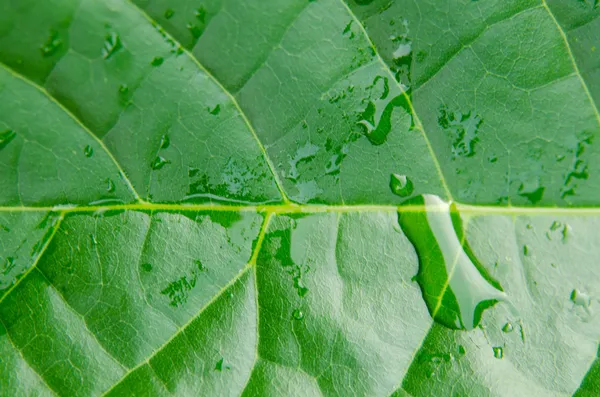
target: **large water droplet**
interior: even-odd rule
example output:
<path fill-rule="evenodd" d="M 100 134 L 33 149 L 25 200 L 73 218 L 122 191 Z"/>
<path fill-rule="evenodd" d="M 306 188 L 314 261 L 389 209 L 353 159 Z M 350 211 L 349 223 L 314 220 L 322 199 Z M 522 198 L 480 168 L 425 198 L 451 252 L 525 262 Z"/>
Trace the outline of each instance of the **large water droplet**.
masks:
<path fill-rule="evenodd" d="M 395 174 L 391 174 L 390 181 L 390 188 L 393 193 L 401 197 L 408 197 L 413 193 L 414 187 L 412 180 L 408 177 L 404 175 Z"/>
<path fill-rule="evenodd" d="M 415 247 L 419 260 L 419 269 L 416 279 L 421 288 L 423 297 L 431 315 L 438 323 L 453 329 L 471 329 L 477 326 L 484 310 L 499 301 L 506 300 L 506 296 L 498 282 L 494 280 L 476 258 L 465 239 L 461 220 L 453 205 L 434 195 L 424 195 L 409 200 L 399 212 L 399 222 L 404 232 Z M 416 204 L 414 212 L 409 208 Z"/>

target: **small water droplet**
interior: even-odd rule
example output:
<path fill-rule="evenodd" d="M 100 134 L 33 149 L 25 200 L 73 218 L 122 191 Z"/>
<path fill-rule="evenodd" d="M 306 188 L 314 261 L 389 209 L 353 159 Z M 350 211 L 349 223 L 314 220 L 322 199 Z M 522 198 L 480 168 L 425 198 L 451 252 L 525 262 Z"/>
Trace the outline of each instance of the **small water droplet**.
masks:
<path fill-rule="evenodd" d="M 89 158 L 93 156 L 94 151 L 92 146 L 88 145 L 84 147 L 84 155 Z"/>
<path fill-rule="evenodd" d="M 154 57 L 152 61 L 151 60 L 151 65 L 156 67 L 161 65 L 164 61 L 164 58 L 162 57 Z"/>
<path fill-rule="evenodd" d="M 1 132 L 0 133 L 0 150 L 4 149 L 16 136 L 16 133 L 12 130 L 5 130 Z"/>
<path fill-rule="evenodd" d="M 152 162 L 151 164 L 151 168 L 154 170 L 158 170 L 164 167 L 165 165 L 170 163 L 170 161 L 166 159 L 161 156 L 157 156 Z"/>
<path fill-rule="evenodd" d="M 438 123 L 448 134 L 452 140 L 452 158 L 455 159 L 459 157 L 473 157 L 476 153 L 476 146 L 479 141 L 478 132 L 483 120 L 472 111 L 466 113 L 458 112 L 450 112 L 446 106 L 440 106 L 440 114 L 438 118 Z"/>
<path fill-rule="evenodd" d="M 112 193 L 115 191 L 116 187 L 114 182 L 110 179 L 106 179 L 107 188 L 106 186 L 106 188 L 108 193 Z"/>
<path fill-rule="evenodd" d="M 576 305 L 582 307 L 587 310 L 588 312 L 592 302 L 591 296 L 581 291 L 577 289 L 573 289 L 570 296 L 570 300 Z"/>
<path fill-rule="evenodd" d="M 408 197 L 413 193 L 414 187 L 412 180 L 408 177 L 404 175 L 401 175 L 393 173 L 390 178 L 390 188 L 393 193 L 401 197 Z"/>
<path fill-rule="evenodd" d="M 170 9 L 166 9 L 164 13 L 165 20 L 166 19 L 170 19 L 174 14 L 174 10 Z"/>
<path fill-rule="evenodd" d="M 295 309 L 292 314 L 293 318 L 297 320 L 302 320 L 304 316 L 304 314 L 301 310 L 297 309 Z"/>
<path fill-rule="evenodd" d="M 493 350 L 494 357 L 497 359 L 503 359 L 504 355 L 504 351 L 502 347 L 498 346 L 492 348 Z"/>
<path fill-rule="evenodd" d="M 123 48 L 123 46 L 119 36 L 116 32 L 112 32 L 105 37 L 105 41 L 102 50 L 103 59 L 108 60 L 121 49 Z"/>
<path fill-rule="evenodd" d="M 149 263 L 143 263 L 141 266 L 142 270 L 147 271 L 145 272 L 150 272 L 153 268 L 153 266 Z"/>
<path fill-rule="evenodd" d="M 216 363 L 215 368 L 215 370 L 220 371 L 222 371 L 223 367 L 223 365 L 224 359 L 222 358 Z"/>
<path fill-rule="evenodd" d="M 51 31 L 49 36 L 47 40 L 41 48 L 42 56 L 47 57 L 54 55 L 61 47 L 63 42 L 62 42 L 57 31 Z"/>
<path fill-rule="evenodd" d="M 514 329 L 512 323 L 508 322 L 502 327 L 502 331 L 505 333 L 509 333 L 513 331 Z"/>
<path fill-rule="evenodd" d="M 217 115 L 219 114 L 221 109 L 220 108 L 220 104 L 218 104 L 212 109 L 208 108 L 209 113 L 213 115 Z"/>
<path fill-rule="evenodd" d="M 202 35 L 206 27 L 206 23 L 207 23 L 206 19 L 207 15 L 206 9 L 204 7 L 200 7 L 195 10 L 195 23 L 188 23 L 186 27 L 194 38 L 197 39 Z"/>
<path fill-rule="evenodd" d="M 170 139 L 168 134 L 164 134 L 161 138 L 160 147 L 161 149 L 165 149 L 169 147 L 170 143 Z"/>

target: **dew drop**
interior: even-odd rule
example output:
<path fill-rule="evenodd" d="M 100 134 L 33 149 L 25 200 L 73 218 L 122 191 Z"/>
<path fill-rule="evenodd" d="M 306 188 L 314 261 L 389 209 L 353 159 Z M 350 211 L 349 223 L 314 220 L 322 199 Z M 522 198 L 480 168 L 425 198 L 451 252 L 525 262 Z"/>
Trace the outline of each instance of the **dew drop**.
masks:
<path fill-rule="evenodd" d="M 152 61 L 151 60 L 151 65 L 156 67 L 161 65 L 164 61 L 164 58 L 162 57 L 154 57 Z"/>
<path fill-rule="evenodd" d="M 107 179 L 106 181 L 107 187 L 106 185 L 106 189 L 108 193 L 112 193 L 115 192 L 116 187 L 114 182 L 110 179 Z"/>
<path fill-rule="evenodd" d="M 498 346 L 492 348 L 493 350 L 494 357 L 497 359 L 503 359 L 504 355 L 504 351 L 502 347 Z"/>
<path fill-rule="evenodd" d="M 154 170 L 158 170 L 164 167 L 165 165 L 170 163 L 170 161 L 166 159 L 161 156 L 157 156 L 152 162 L 151 164 L 151 168 Z"/>
<path fill-rule="evenodd" d="M 513 331 L 514 329 L 512 323 L 508 322 L 502 327 L 502 331 L 505 333 L 509 333 Z"/>
<path fill-rule="evenodd" d="M 304 314 L 301 310 L 297 309 L 295 309 L 292 314 L 293 318 L 296 320 L 302 320 L 304 318 Z"/>
<path fill-rule="evenodd" d="M 51 56 L 58 52 L 61 47 L 63 43 L 59 36 L 57 31 L 51 31 L 50 35 L 47 40 L 41 48 L 42 56 L 47 57 Z"/>
<path fill-rule="evenodd" d="M 570 296 L 570 299 L 574 304 L 583 308 L 587 311 L 589 312 L 592 301 L 591 296 L 577 289 L 573 289 Z"/>
<path fill-rule="evenodd" d="M 413 193 L 414 187 L 412 180 L 408 177 L 404 175 L 401 175 L 393 173 L 390 177 L 390 188 L 393 193 L 401 197 L 408 197 Z"/>
<path fill-rule="evenodd" d="M 123 48 L 122 43 L 118 34 L 114 32 L 112 32 L 105 37 L 105 41 L 102 50 L 103 59 L 108 60 L 121 49 Z"/>
<path fill-rule="evenodd" d="M 93 156 L 94 151 L 92 146 L 88 145 L 84 148 L 84 155 L 89 158 Z"/>
<path fill-rule="evenodd" d="M 169 147 L 170 143 L 170 139 L 168 134 L 166 134 L 161 137 L 160 147 L 161 149 L 165 149 Z"/>
<path fill-rule="evenodd" d="M 219 114 L 221 109 L 220 108 L 220 104 L 218 104 L 212 109 L 208 108 L 209 113 L 213 115 L 217 115 Z"/>

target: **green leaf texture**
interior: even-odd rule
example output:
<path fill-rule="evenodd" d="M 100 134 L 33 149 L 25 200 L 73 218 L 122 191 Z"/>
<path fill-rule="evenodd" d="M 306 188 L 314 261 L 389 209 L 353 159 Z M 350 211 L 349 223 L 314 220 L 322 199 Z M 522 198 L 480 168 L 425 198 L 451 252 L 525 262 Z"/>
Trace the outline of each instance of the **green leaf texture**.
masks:
<path fill-rule="evenodd" d="M 600 145 L 600 3 L 595 0 L 101 0 L 0 0 L 0 396 L 600 396 Z"/>

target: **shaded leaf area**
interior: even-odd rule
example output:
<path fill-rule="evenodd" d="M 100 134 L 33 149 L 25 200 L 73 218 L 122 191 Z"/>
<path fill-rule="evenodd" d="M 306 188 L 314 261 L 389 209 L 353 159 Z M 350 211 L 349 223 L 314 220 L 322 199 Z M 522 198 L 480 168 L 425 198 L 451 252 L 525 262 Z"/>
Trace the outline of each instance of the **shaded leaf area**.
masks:
<path fill-rule="evenodd" d="M 595 390 L 595 361 L 598 348 L 597 288 L 600 274 L 590 261 L 599 244 L 598 237 L 585 232 L 598 226 L 596 217 L 582 217 L 462 215 L 467 240 L 487 272 L 501 282 L 508 299 L 483 312 L 479 326 L 470 332 L 452 330 L 431 320 L 415 279 L 420 261 L 408 238 L 401 232 L 395 212 L 272 215 L 266 230 L 259 232 L 263 217 L 254 213 L 150 213 L 127 211 L 108 215 L 67 215 L 38 263 L 0 303 L 2 363 L 0 371 L 3 390 L 18 396 L 30 390 L 67 395 L 169 395 L 265 395 L 410 395 L 414 396 L 473 395 L 505 396 L 524 393 L 535 396 L 583 394 Z M 196 279 L 192 288 L 179 290 L 179 305 L 163 290 L 181 278 Z"/>

